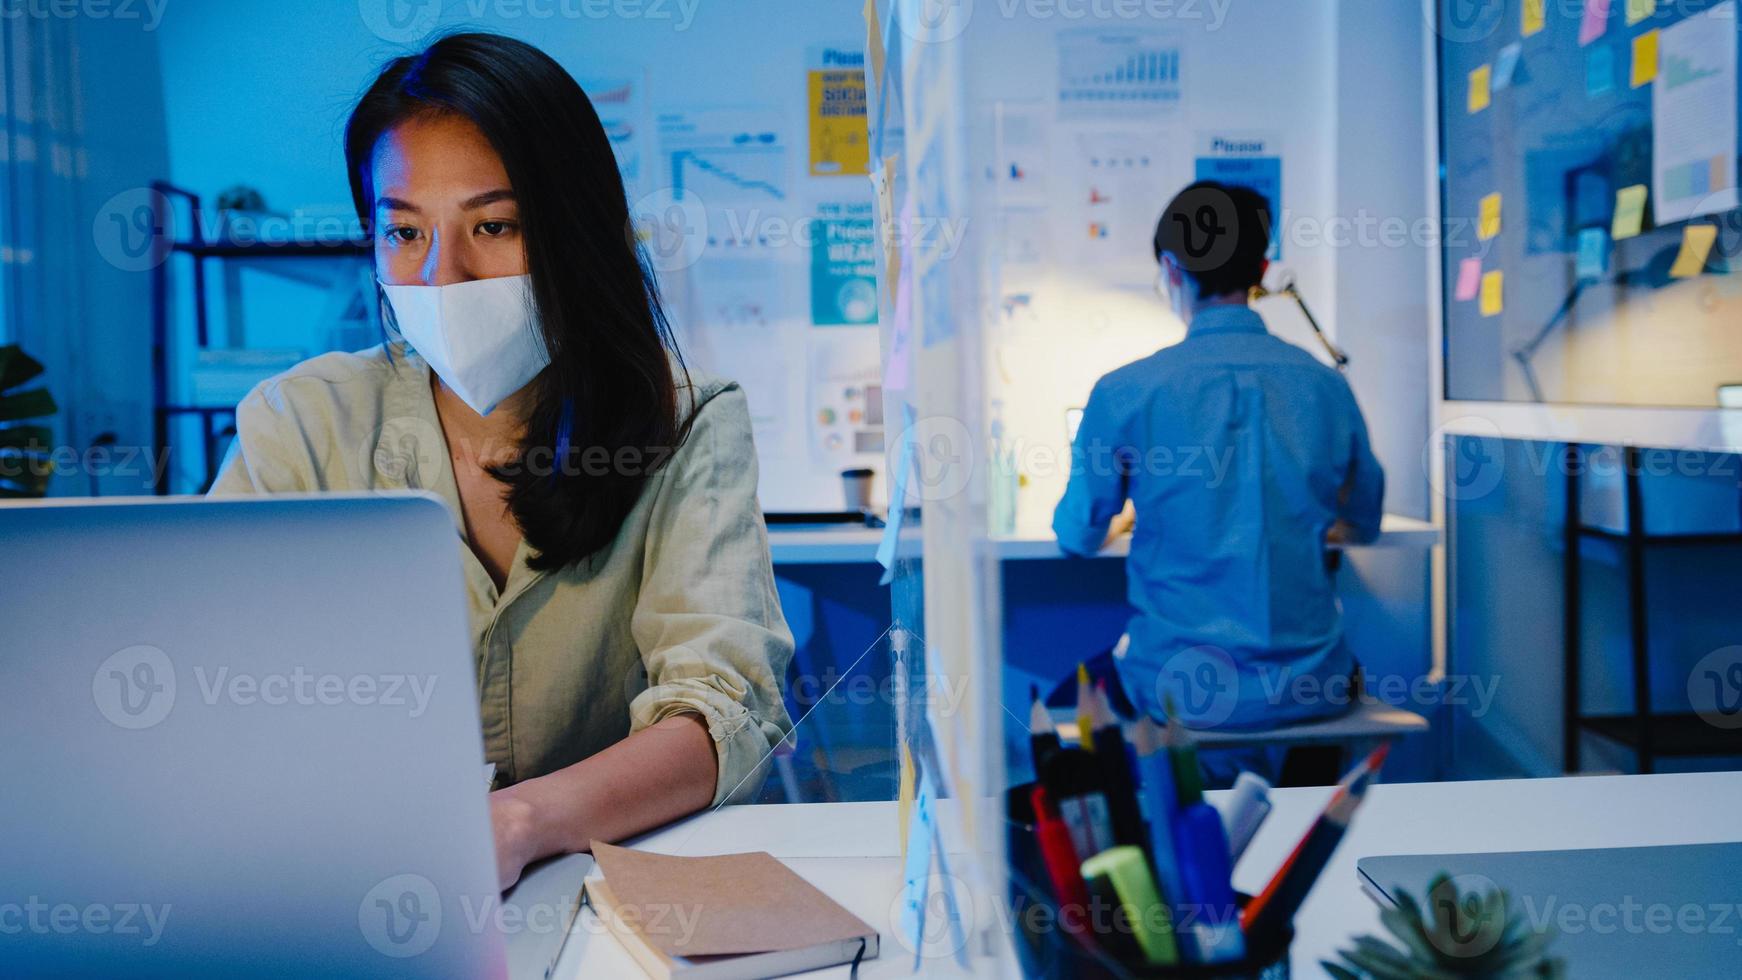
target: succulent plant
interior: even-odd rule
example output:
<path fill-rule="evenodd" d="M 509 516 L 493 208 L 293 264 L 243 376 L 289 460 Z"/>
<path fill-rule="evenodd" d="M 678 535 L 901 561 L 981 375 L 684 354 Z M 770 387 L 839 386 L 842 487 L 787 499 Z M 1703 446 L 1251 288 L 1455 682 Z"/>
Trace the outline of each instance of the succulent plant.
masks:
<path fill-rule="evenodd" d="M 49 455 L 53 434 L 49 426 L 28 422 L 54 415 L 59 409 L 47 389 L 15 390 L 45 373 L 43 366 L 15 345 L 0 345 L 0 499 L 44 496 L 53 469 Z"/>
<path fill-rule="evenodd" d="M 1470 977 L 1510 980 L 1565 977 L 1566 962 L 1547 953 L 1554 934 L 1533 929 L 1522 915 L 1514 913 L 1509 893 L 1495 888 L 1464 892 L 1456 880 L 1443 873 L 1430 882 L 1426 909 L 1407 893 L 1399 891 L 1396 908 L 1383 910 L 1381 920 L 1396 943 L 1370 936 L 1357 937 L 1354 948 L 1339 951 L 1339 962 L 1320 963 L 1336 980 L 1454 980 Z"/>

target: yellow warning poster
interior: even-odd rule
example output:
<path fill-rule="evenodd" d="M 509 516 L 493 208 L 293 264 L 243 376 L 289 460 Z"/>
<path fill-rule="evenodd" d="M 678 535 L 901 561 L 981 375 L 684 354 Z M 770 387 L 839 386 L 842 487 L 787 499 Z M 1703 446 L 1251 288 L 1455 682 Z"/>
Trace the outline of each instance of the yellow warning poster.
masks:
<path fill-rule="evenodd" d="M 865 176 L 869 171 L 869 147 L 865 59 L 863 51 L 839 47 L 821 47 L 809 51 L 807 74 L 810 140 L 810 175 L 814 177 L 839 176 Z"/>

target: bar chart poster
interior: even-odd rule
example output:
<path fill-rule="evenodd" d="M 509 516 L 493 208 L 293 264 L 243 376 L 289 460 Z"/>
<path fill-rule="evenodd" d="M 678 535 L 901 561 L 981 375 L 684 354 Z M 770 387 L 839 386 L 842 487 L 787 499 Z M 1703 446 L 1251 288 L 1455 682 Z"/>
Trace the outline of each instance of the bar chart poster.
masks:
<path fill-rule="evenodd" d="M 1058 37 L 1059 73 L 1059 111 L 1062 116 L 1093 116 L 1162 112 L 1179 109 L 1182 99 L 1182 45 L 1177 36 L 1166 32 L 1105 30 L 1096 28 L 1062 32 Z"/>

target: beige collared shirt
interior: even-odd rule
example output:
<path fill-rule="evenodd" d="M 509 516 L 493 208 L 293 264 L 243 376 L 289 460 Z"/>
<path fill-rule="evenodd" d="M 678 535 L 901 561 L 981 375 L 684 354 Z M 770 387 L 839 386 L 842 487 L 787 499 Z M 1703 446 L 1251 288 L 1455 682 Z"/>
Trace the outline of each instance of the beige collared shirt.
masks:
<path fill-rule="evenodd" d="M 718 749 L 717 803 L 745 798 L 759 789 L 771 750 L 791 728 L 781 691 L 794 643 L 778 603 L 757 492 L 757 466 L 745 396 L 736 384 L 694 374 L 679 394 L 680 411 L 696 413 L 688 438 L 648 482 L 613 543 L 577 565 L 557 572 L 533 572 L 523 541 L 500 593 L 465 539 L 457 483 L 431 391 L 430 368 L 416 355 L 399 347 L 317 357 L 255 388 L 237 409 L 237 437 L 211 494 L 422 489 L 441 497 L 454 517 L 465 574 L 487 760 L 497 763 L 499 785 L 553 773 L 675 713 L 694 713 L 704 719 Z M 382 583 L 384 608 L 390 606 L 392 583 Z"/>

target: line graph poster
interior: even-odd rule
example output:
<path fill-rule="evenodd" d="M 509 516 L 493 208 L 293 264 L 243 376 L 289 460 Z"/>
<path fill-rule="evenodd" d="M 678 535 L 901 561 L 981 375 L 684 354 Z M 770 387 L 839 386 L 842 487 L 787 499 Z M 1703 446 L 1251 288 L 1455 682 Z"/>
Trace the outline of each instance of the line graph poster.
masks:
<path fill-rule="evenodd" d="M 1058 35 L 1059 75 L 1059 111 L 1062 116 L 1098 116 L 1178 110 L 1182 100 L 1182 46 L 1177 36 L 1164 32 L 1091 28 L 1067 31 Z"/>
<path fill-rule="evenodd" d="M 711 252 L 766 248 L 778 244 L 791 219 L 787 141 L 782 113 L 772 108 L 704 108 L 661 112 L 658 118 L 660 151 L 669 173 L 671 193 L 675 199 L 698 203 L 707 214 L 707 246 Z"/>
<path fill-rule="evenodd" d="M 861 176 L 868 174 L 870 161 L 864 52 L 840 47 L 822 47 L 809 50 L 806 76 L 809 125 L 809 172 L 812 177 Z"/>
<path fill-rule="evenodd" d="M 1659 73 L 1653 84 L 1654 144 L 1653 148 L 1654 210 L 1657 225 L 1737 208 L 1739 201 L 1736 178 L 1738 136 L 1736 2 L 1730 0 L 1661 31 Z"/>

